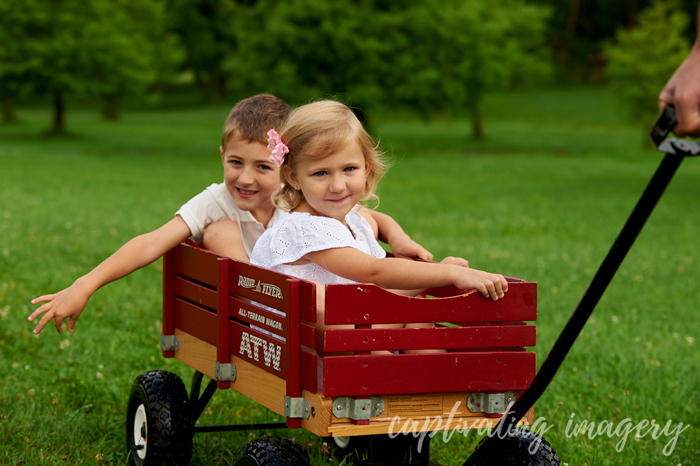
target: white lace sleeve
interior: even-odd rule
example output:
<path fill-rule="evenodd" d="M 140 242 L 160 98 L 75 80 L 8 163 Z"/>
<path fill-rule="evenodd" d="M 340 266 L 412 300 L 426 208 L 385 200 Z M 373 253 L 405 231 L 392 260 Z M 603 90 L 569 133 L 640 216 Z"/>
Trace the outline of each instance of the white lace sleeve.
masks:
<path fill-rule="evenodd" d="M 285 216 L 281 224 L 271 236 L 269 246 L 269 266 L 273 267 L 280 264 L 293 263 L 309 253 L 333 248 L 354 247 L 354 239 L 351 232 L 340 222 L 331 218 L 314 216 L 304 213 L 296 213 Z"/>

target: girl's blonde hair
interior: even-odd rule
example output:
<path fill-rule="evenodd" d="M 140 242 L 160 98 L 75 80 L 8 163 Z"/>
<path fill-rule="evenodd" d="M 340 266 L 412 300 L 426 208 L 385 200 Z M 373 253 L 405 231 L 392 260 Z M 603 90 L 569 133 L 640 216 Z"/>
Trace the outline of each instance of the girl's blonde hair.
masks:
<path fill-rule="evenodd" d="M 285 165 L 293 169 L 300 157 L 309 157 L 313 159 L 322 159 L 339 151 L 353 138 L 361 148 L 366 163 L 370 166 L 365 185 L 365 194 L 361 200 L 379 200 L 374 191 L 388 167 L 387 158 L 377 143 L 366 131 L 351 109 L 339 102 L 330 100 L 321 100 L 301 106 L 291 112 L 280 133 L 280 138 L 289 147 L 289 152 L 280 169 L 281 188 L 272 195 L 272 205 L 286 211 L 290 211 L 299 205 L 304 198 L 303 193 L 294 189 L 287 181 L 284 174 Z"/>

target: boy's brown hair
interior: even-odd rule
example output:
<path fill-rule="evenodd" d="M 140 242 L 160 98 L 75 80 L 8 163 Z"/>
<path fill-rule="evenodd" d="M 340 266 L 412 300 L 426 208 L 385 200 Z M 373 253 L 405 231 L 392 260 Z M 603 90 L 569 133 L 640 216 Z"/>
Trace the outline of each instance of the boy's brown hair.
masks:
<path fill-rule="evenodd" d="M 261 143 L 267 145 L 267 132 L 271 129 L 280 130 L 292 109 L 284 101 L 270 94 L 262 93 L 238 102 L 229 114 L 225 122 L 222 140 L 222 146 L 225 150 L 227 142 L 235 139 Z"/>

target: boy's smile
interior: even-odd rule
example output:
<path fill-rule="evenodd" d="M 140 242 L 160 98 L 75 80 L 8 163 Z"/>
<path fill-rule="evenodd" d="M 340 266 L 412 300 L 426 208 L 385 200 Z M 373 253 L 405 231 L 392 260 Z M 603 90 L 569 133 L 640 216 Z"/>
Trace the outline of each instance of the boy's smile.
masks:
<path fill-rule="evenodd" d="M 227 143 L 226 152 L 221 146 L 220 151 L 224 168 L 224 176 L 226 187 L 240 210 L 249 211 L 261 223 L 266 226 L 272 216 L 274 209 L 270 200 L 273 193 L 279 186 L 279 169 L 274 167 L 269 158 L 270 152 L 265 145 L 258 142 L 250 142 L 242 140 L 232 140 Z"/>
<path fill-rule="evenodd" d="M 304 194 L 304 200 L 295 211 L 307 211 L 312 214 L 330 217 L 343 222 L 347 213 L 366 195 L 366 177 L 370 167 L 366 164 L 364 156 L 357 142 L 353 139 L 342 149 L 331 155 L 319 160 L 312 160 L 303 158 L 297 162 L 295 168 L 287 173 L 287 180 L 292 186 L 297 185 Z"/>

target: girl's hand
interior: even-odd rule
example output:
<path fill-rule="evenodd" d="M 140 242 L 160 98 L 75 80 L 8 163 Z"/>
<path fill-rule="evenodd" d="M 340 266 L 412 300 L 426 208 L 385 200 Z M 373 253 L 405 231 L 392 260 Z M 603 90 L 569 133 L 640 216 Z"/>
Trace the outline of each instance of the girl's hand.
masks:
<path fill-rule="evenodd" d="M 468 268 L 470 266 L 469 265 L 468 261 L 462 258 L 454 257 L 450 256 L 445 258 L 439 263 L 443 264 L 447 264 L 456 265 L 460 267 L 464 267 Z"/>
<path fill-rule="evenodd" d="M 457 276 L 454 282 L 455 286 L 461 289 L 477 289 L 484 297 L 489 298 L 495 301 L 503 297 L 508 290 L 508 284 L 505 278 L 499 274 L 493 274 L 473 269 L 465 268 L 461 268 L 457 270 Z"/>
<path fill-rule="evenodd" d="M 389 245 L 395 257 L 402 258 L 408 258 L 410 259 L 417 258 L 428 261 L 433 261 L 433 255 L 419 244 L 411 239 L 408 235 L 404 234 L 393 240 L 389 243 Z"/>
<path fill-rule="evenodd" d="M 46 295 L 35 298 L 31 302 L 32 304 L 45 303 L 31 314 L 27 320 L 33 321 L 42 314 L 43 316 L 34 330 L 34 334 L 39 334 L 46 325 L 53 319 L 58 334 L 63 334 L 63 323 L 67 318 L 66 327 L 69 333 L 72 333 L 76 322 L 83 310 L 90 295 L 82 289 L 77 280 L 73 285 L 55 294 Z"/>

